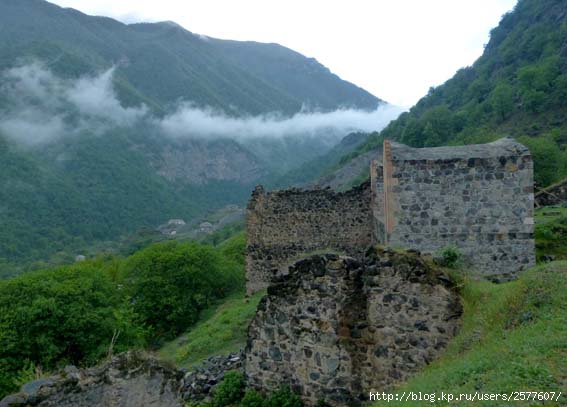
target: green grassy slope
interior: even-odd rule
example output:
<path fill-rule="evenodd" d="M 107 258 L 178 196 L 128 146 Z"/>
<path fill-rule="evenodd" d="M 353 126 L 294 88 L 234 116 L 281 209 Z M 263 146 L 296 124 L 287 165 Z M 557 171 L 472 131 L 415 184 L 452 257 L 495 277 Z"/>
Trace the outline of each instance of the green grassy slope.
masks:
<path fill-rule="evenodd" d="M 509 393 L 516 391 L 563 392 L 563 396 L 557 401 L 546 405 L 562 406 L 567 403 L 567 295 L 567 261 L 557 261 L 537 266 L 523 274 L 518 280 L 501 285 L 456 275 L 464 307 L 462 326 L 458 335 L 450 343 L 441 357 L 405 383 L 396 388 L 392 392 L 436 393 L 439 398 L 442 392 L 454 394 L 491 393 Z M 255 295 L 248 303 L 241 294 L 236 294 L 225 302 L 215 306 L 203 313 L 200 322 L 182 336 L 159 350 L 162 357 L 181 366 L 188 366 L 210 356 L 223 354 L 243 348 L 246 340 L 245 328 L 252 318 L 257 304 L 262 294 Z M 542 209 L 536 213 L 537 229 L 548 228 L 561 221 L 564 209 Z M 499 402 L 488 403 L 463 401 L 458 405 L 542 405 L 537 403 L 520 402 L 512 403 Z M 545 242 L 563 250 L 567 240 L 556 234 L 548 236 Z M 409 405 L 406 401 L 400 403 L 377 403 L 374 405 Z M 536 241 L 540 255 L 541 233 L 536 233 Z M 410 405 L 431 405 L 431 402 L 416 402 Z M 557 255 L 558 251 L 549 253 L 549 245 L 546 253 Z"/>
<path fill-rule="evenodd" d="M 536 227 L 535 231 L 536 245 L 536 252 L 538 260 L 543 260 L 545 256 L 552 256 L 556 260 L 567 260 L 567 208 L 543 208 L 536 210 Z"/>
<path fill-rule="evenodd" d="M 170 361 L 181 367 L 188 367 L 212 356 L 223 355 L 241 350 L 246 342 L 248 325 L 255 314 L 258 303 L 266 292 L 260 292 L 249 298 L 245 298 L 244 291 L 233 295 L 226 300 L 202 313 L 200 320 L 193 328 L 183 335 L 161 348 L 159 354 L 165 360 Z"/>
<path fill-rule="evenodd" d="M 458 394 L 463 393 L 510 393 L 514 391 L 547 391 L 564 392 L 559 401 L 545 404 L 559 406 L 567 403 L 567 285 L 567 262 L 562 261 L 537 267 L 526 273 L 517 281 L 500 285 L 487 282 L 467 281 L 462 286 L 464 309 L 463 325 L 460 333 L 449 345 L 444 355 L 406 383 L 393 391 L 398 393 L 409 392 L 435 393 L 439 397 L 441 392 Z M 502 401 L 489 403 L 475 402 L 461 405 L 542 405 L 534 402 L 507 403 Z M 377 403 L 374 405 L 408 405 L 408 402 L 390 403 Z M 425 402 L 411 402 L 411 405 L 432 405 Z"/>
<path fill-rule="evenodd" d="M 246 293 L 242 290 L 236 292 L 224 300 L 217 303 L 202 312 L 196 325 L 179 337 L 162 347 L 159 352 L 161 357 L 183 367 L 187 367 L 211 356 L 238 351 L 243 348 L 246 340 L 248 325 L 255 314 L 258 303 L 266 292 L 260 292 L 248 298 L 244 295 Z M 216 246 L 222 256 L 238 265 L 244 275 L 246 237 L 243 232 L 239 232 Z"/>

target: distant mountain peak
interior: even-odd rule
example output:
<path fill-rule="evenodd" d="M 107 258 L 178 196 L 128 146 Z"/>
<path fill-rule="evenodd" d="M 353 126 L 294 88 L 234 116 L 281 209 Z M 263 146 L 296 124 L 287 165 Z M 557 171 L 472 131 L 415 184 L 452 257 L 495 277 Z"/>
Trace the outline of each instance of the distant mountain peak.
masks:
<path fill-rule="evenodd" d="M 290 116 L 300 111 L 303 104 L 325 111 L 330 111 L 346 106 L 358 109 L 371 110 L 384 102 L 368 92 L 340 78 L 313 58 L 308 58 L 284 46 L 250 41 L 244 42 L 214 39 L 202 34 L 192 33 L 173 21 L 149 23 L 124 24 L 107 17 L 93 17 L 71 9 L 64 9 L 42 0 L 1 0 L 0 5 L 0 54 L 10 47 L 10 56 L 4 60 L 4 69 L 22 54 L 40 59 L 49 59 L 52 53 L 65 54 L 58 72 L 72 75 L 98 72 L 122 60 L 129 60 L 129 64 L 121 66 L 117 74 L 122 86 L 121 97 L 131 99 L 131 103 L 144 103 L 165 111 L 180 100 L 190 101 L 200 106 L 207 106 L 227 112 L 239 111 L 243 114 L 254 115 L 278 112 Z"/>

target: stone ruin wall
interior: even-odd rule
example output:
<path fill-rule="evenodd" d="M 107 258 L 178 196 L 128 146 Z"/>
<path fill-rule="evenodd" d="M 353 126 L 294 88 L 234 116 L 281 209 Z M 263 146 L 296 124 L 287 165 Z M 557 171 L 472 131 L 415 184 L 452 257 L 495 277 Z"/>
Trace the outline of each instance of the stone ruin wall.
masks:
<path fill-rule="evenodd" d="M 320 399 L 333 406 L 353 405 L 368 399 L 368 391 L 381 392 L 404 380 L 437 357 L 457 331 L 462 310 L 458 295 L 451 290 L 449 280 L 415 253 L 397 253 L 387 250 L 377 250 L 361 261 L 332 254 L 316 255 L 296 263 L 287 275 L 281 275 L 268 289 L 249 328 L 245 367 L 247 381 L 250 386 L 265 392 L 274 390 L 283 385 L 289 385 L 302 396 L 307 405 L 315 405 Z"/>
<path fill-rule="evenodd" d="M 416 149 L 393 143 L 385 142 L 383 164 L 371 163 L 369 183 L 340 194 L 327 190 L 304 191 L 294 190 L 267 193 L 257 188 L 248 206 L 248 238 L 247 269 L 249 293 L 270 286 L 249 328 L 245 368 L 248 384 L 262 391 L 272 391 L 288 383 L 311 406 L 322 400 L 334 406 L 352 405 L 367 399 L 368 392 L 390 389 L 437 357 L 457 331 L 462 310 L 458 296 L 447 279 L 416 251 L 431 253 L 450 245 L 458 246 L 472 270 L 480 276 L 499 281 L 514 279 L 521 271 L 535 264 L 534 224 L 533 163 L 528 149 L 508 138 L 484 145 Z M 334 254 L 306 254 L 324 249 L 335 249 L 353 257 Z M 390 249 L 366 250 L 374 243 L 383 244 Z M 416 249 L 402 254 L 391 248 Z"/>
<path fill-rule="evenodd" d="M 372 194 L 371 203 L 373 218 L 374 240 L 377 243 L 383 244 L 385 241 L 385 227 L 384 223 L 385 213 L 384 190 L 384 180 L 383 165 L 376 160 L 370 162 L 370 171 L 371 193 Z"/>
<path fill-rule="evenodd" d="M 533 190 L 533 162 L 528 149 L 510 139 L 503 139 L 486 145 L 416 149 L 393 143 L 390 148 L 384 148 L 384 165 L 386 244 L 392 247 L 414 248 L 426 252 L 432 252 L 450 245 L 457 245 L 471 264 L 477 274 L 496 281 L 504 281 L 516 278 L 518 273 L 535 265 L 534 221 L 533 216 L 534 197 Z"/>
<path fill-rule="evenodd" d="M 371 205 L 372 199 L 370 181 L 346 192 L 338 193 L 329 189 L 305 190 L 294 189 L 271 192 L 265 192 L 262 187 L 257 187 L 247 207 L 247 293 L 251 294 L 267 287 L 271 278 L 281 271 L 285 271 L 295 261 L 309 253 L 322 250 L 335 250 L 351 256 L 357 256 L 364 252 L 374 241 L 373 213 Z"/>

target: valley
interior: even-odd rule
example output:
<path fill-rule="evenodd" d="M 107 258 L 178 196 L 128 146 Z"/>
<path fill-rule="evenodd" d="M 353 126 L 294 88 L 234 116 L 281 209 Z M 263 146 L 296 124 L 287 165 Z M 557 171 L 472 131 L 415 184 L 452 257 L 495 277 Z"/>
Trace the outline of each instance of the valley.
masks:
<path fill-rule="evenodd" d="M 480 58 L 428 92 L 412 108 L 397 107 L 340 77 L 316 59 L 279 44 L 221 39 L 195 33 L 172 21 L 143 23 L 89 15 L 42 0 L 0 0 L 0 407 L 111 405 L 123 407 L 304 407 L 386 406 L 392 403 L 367 401 L 367 391 L 449 393 L 563 392 L 545 405 L 567 406 L 567 324 L 567 200 L 567 6 L 563 0 L 519 0 L 492 30 Z"/>

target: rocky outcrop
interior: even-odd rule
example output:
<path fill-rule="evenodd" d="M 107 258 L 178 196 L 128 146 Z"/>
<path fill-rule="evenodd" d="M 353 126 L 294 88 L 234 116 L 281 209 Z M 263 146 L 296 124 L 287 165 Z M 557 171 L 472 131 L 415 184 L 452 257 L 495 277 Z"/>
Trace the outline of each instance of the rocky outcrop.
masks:
<path fill-rule="evenodd" d="M 22 386 L 20 393 L 6 397 L 0 403 L 0 407 L 22 407 L 26 406 L 51 407 L 107 406 L 120 407 L 179 407 L 184 406 L 179 396 L 183 381 L 183 373 L 141 353 L 135 352 L 129 352 L 117 356 L 110 360 L 96 367 L 87 369 L 79 369 L 71 365 L 57 375 L 36 380 Z"/>
<path fill-rule="evenodd" d="M 237 353 L 232 353 L 226 356 L 213 356 L 208 359 L 200 366 L 191 371 L 189 371 L 185 374 L 183 390 L 183 398 L 185 401 L 196 402 L 210 398 L 212 395 L 212 389 L 223 380 L 226 372 L 235 370 L 238 371 L 243 371 L 243 364 L 244 356 L 242 351 Z"/>
<path fill-rule="evenodd" d="M 233 140 L 221 140 L 208 141 L 191 139 L 189 140 L 179 140 L 174 144 L 165 144 L 161 149 L 160 153 L 150 157 L 150 162 L 160 175 L 170 181 L 176 181 L 193 185 L 201 185 L 217 181 L 227 181 L 245 185 L 253 183 L 266 173 L 266 171 L 255 156 Z"/>
<path fill-rule="evenodd" d="M 340 191 L 348 188 L 354 180 L 363 174 L 367 174 L 371 161 L 379 158 L 383 148 L 378 148 L 362 154 L 348 162 L 333 172 L 322 176 L 314 182 L 306 186 L 306 188 L 316 188 L 327 187 Z"/>
<path fill-rule="evenodd" d="M 0 407 L 86 407 L 101 406 L 124 407 L 183 407 L 185 403 L 209 399 L 213 388 L 222 381 L 226 372 L 233 370 L 243 371 L 243 354 L 240 352 L 227 355 L 210 357 L 199 366 L 191 370 L 178 370 L 142 352 L 130 352 L 118 355 L 96 367 L 85 369 L 79 369 L 73 366 L 68 366 L 57 375 L 32 381 L 24 385 L 19 393 L 11 395 L 0 401 Z"/>
<path fill-rule="evenodd" d="M 361 261 L 332 254 L 314 255 L 291 266 L 288 274 L 279 276 L 268 289 L 268 294 L 261 302 L 249 329 L 245 368 L 248 384 L 262 391 L 270 391 L 288 383 L 311 406 L 321 400 L 335 406 L 351 405 L 366 399 L 369 391 L 383 391 L 402 381 L 437 357 L 457 331 L 462 310 L 458 295 L 452 290 L 449 279 L 416 252 L 399 253 L 388 250 L 373 250 Z"/>

